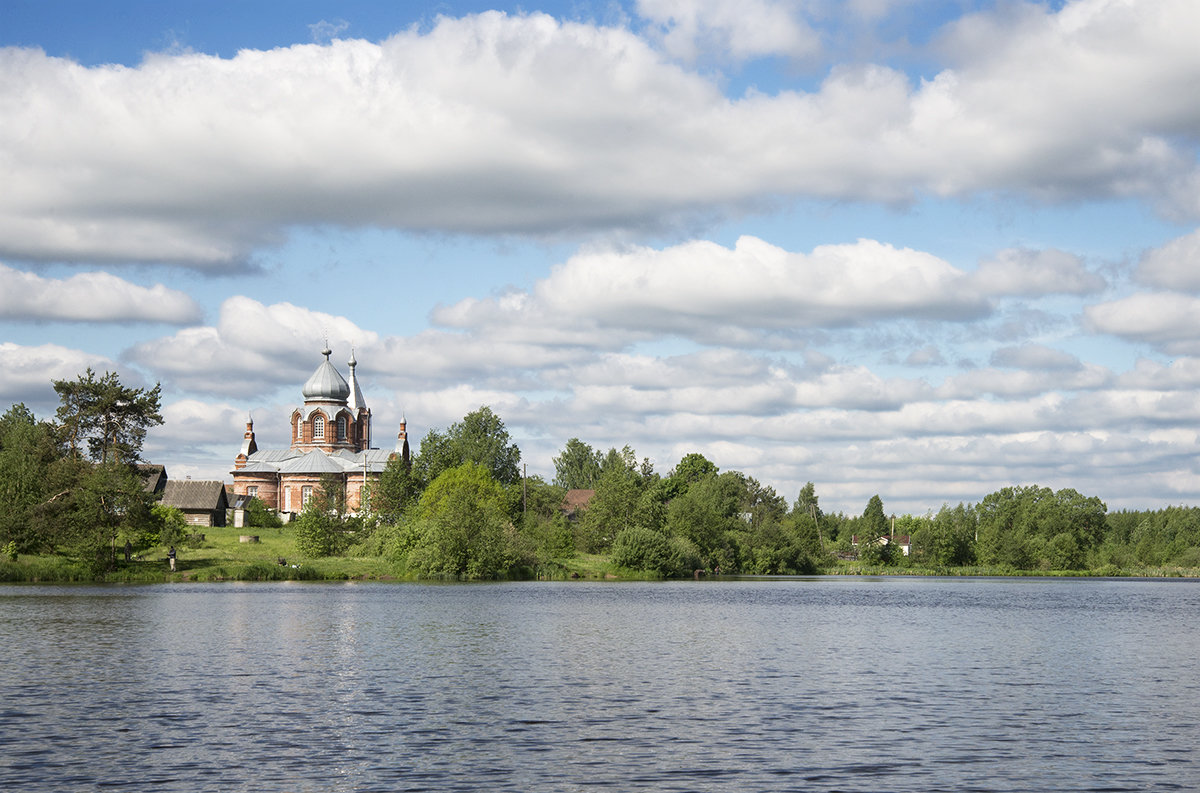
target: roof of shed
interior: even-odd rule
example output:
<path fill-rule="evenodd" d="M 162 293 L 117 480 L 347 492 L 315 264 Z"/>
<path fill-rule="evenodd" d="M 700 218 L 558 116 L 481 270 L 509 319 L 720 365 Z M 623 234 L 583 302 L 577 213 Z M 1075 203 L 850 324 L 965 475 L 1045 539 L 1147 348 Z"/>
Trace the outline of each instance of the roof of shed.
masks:
<path fill-rule="evenodd" d="M 168 480 L 163 491 L 162 504 L 184 510 L 213 510 L 226 508 L 228 503 L 224 483 L 219 480 Z"/>

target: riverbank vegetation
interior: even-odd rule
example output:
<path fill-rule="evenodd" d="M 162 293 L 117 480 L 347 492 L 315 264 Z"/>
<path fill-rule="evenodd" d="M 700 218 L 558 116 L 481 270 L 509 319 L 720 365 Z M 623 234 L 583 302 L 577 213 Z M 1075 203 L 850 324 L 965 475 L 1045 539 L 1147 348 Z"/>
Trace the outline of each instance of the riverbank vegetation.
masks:
<path fill-rule="evenodd" d="M 874 574 L 994 575 L 1200 575 L 1200 507 L 1179 507 L 1110 513 L 1100 497 L 1034 486 L 1004 487 L 973 504 L 943 505 L 922 515 L 889 515 L 880 495 L 871 496 L 861 514 L 825 513 L 811 481 L 791 500 L 741 471 L 724 471 L 701 454 L 687 454 L 664 475 L 629 447 L 602 452 L 573 437 L 554 459 L 554 481 L 521 476 L 521 455 L 499 416 L 486 406 L 425 437 L 410 465 L 393 458 L 369 494 L 370 513 L 350 515 L 340 480 L 327 477 L 295 521 L 285 524 L 259 501 L 249 503 L 245 529 L 192 529 L 178 511 L 157 504 L 136 467 L 146 429 L 161 422 L 158 389 L 128 389 L 110 372 L 99 378 L 90 370 L 75 381 L 55 381 L 62 404 L 53 421 L 38 420 L 22 405 L 13 405 L 0 421 L 0 581 L 322 580 L 333 579 L 662 578 L 719 575 Z M 177 571 L 171 573 L 165 559 L 168 546 L 178 547 Z M 259 542 L 240 542 L 249 531 Z"/>

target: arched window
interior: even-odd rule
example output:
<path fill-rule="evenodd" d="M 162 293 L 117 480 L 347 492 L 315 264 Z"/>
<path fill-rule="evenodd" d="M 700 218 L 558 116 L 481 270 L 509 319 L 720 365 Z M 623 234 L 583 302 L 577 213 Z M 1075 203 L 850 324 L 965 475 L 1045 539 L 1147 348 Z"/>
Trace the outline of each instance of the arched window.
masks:
<path fill-rule="evenodd" d="M 344 441 L 347 437 L 347 417 L 341 414 L 337 419 L 337 434 L 338 440 Z"/>
<path fill-rule="evenodd" d="M 323 415 L 317 414 L 313 420 L 313 440 L 323 440 L 325 436 L 325 420 Z"/>

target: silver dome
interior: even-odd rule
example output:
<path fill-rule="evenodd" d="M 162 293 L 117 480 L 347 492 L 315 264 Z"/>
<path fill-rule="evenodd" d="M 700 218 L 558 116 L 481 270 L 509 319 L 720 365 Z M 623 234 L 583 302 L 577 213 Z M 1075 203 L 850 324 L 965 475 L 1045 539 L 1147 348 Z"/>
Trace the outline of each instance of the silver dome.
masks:
<path fill-rule="evenodd" d="M 327 347 L 321 352 L 325 359 L 303 386 L 302 393 L 305 400 L 327 400 L 345 402 L 351 394 L 351 389 L 347 382 L 329 361 L 331 350 Z"/>

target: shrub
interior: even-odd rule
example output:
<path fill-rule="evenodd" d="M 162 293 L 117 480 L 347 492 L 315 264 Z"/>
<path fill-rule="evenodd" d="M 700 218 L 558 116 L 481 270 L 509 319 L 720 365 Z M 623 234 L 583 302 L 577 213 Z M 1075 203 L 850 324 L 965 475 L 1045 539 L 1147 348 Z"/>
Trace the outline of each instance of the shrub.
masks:
<path fill-rule="evenodd" d="M 666 575 L 675 572 L 676 566 L 672 557 L 671 546 L 667 537 L 656 531 L 638 526 L 624 528 L 619 531 L 613 541 L 611 556 L 612 562 L 619 566 L 637 570 L 656 572 Z"/>

